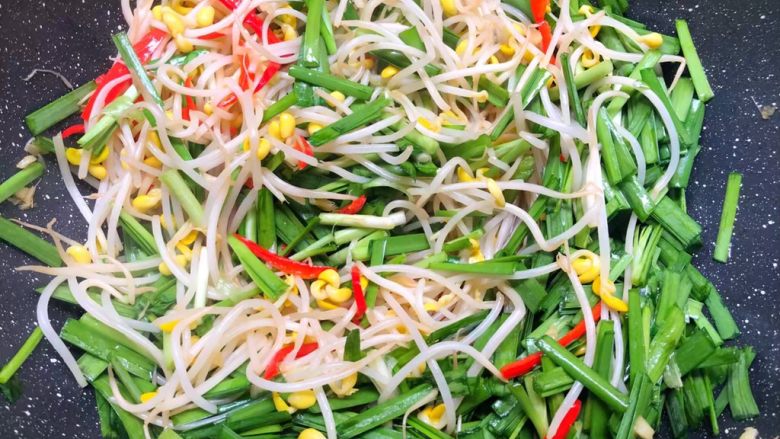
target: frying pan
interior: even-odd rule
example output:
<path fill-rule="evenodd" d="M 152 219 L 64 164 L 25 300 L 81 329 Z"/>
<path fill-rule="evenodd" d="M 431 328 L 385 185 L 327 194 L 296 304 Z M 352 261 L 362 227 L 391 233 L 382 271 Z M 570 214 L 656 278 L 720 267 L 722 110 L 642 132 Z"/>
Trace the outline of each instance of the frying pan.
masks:
<path fill-rule="evenodd" d="M 738 437 L 744 427 L 755 426 L 763 437 L 775 437 L 780 431 L 780 399 L 777 394 L 778 326 L 778 295 L 780 291 L 780 167 L 778 163 L 780 144 L 780 113 L 769 120 L 763 120 L 757 106 L 780 102 L 780 0 L 633 0 L 629 16 L 663 33 L 674 33 L 674 18 L 687 18 L 717 97 L 708 105 L 702 141 L 703 152 L 699 155 L 687 195 L 691 215 L 703 225 L 705 246 L 698 252 L 694 263 L 717 285 L 744 332 L 737 342 L 754 346 L 758 354 L 750 377 L 762 417 L 738 424 L 725 415 L 720 418 L 722 437 Z M 23 157 L 22 147 L 28 136 L 23 126 L 24 115 L 66 92 L 61 82 L 51 75 L 39 75 L 26 82 L 21 80 L 36 68 L 54 69 L 79 85 L 92 79 L 107 69 L 116 51 L 109 37 L 124 27 L 119 1 L 79 0 L 0 0 L 0 158 L 0 180 L 14 173 L 14 164 Z M 0 438 L 100 438 L 92 390 L 81 391 L 47 342 L 43 342 L 19 373 L 24 384 L 23 397 L 12 407 L 0 401 Z M 14 267 L 31 262 L 25 255 L 0 244 L 0 363 L 10 357 L 35 325 L 36 287 L 43 285 L 43 279 L 33 274 L 15 272 Z M 76 239 L 85 240 L 86 227 L 61 183 L 56 167 L 51 162 L 38 188 L 36 208 L 23 212 L 8 203 L 0 204 L 0 214 L 41 225 L 56 217 L 58 230 Z M 732 169 L 745 175 L 729 264 L 721 265 L 711 260 L 727 175 Z M 49 313 L 56 327 L 78 310 L 67 305 L 53 303 Z M 691 437 L 709 437 L 704 432 Z M 662 431 L 658 437 L 669 437 Z"/>

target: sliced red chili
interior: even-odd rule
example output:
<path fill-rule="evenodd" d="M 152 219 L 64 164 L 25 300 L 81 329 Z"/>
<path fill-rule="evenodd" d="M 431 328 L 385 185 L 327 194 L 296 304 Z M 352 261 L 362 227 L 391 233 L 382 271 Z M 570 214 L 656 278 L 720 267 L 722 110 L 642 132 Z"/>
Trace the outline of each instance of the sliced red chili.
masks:
<path fill-rule="evenodd" d="M 353 295 L 355 299 L 355 303 L 357 308 L 356 313 L 353 319 L 353 323 L 359 323 L 367 309 L 366 299 L 360 282 L 361 276 L 359 268 L 357 265 L 353 265 L 351 272 L 351 279 L 353 291 Z"/>
<path fill-rule="evenodd" d="M 530 0 L 530 6 L 534 22 L 537 23 L 543 21 L 549 4 L 549 0 Z"/>
<path fill-rule="evenodd" d="M 356 214 L 360 212 L 366 203 L 367 199 L 366 195 L 361 195 L 349 204 L 341 209 L 337 210 L 337 213 L 346 214 Z"/>
<path fill-rule="evenodd" d="M 540 351 L 532 354 L 508 364 L 501 368 L 502 376 L 506 379 L 513 379 L 528 373 L 540 364 L 542 355 Z M 585 322 L 584 317 L 578 324 L 557 341 L 565 347 L 584 336 L 586 331 Z M 599 322 L 601 315 L 600 310 L 602 302 L 598 302 L 591 310 L 594 322 Z"/>
<path fill-rule="evenodd" d="M 165 31 L 153 28 L 135 44 L 132 46 L 141 63 L 148 63 L 154 53 L 169 36 Z M 129 74 L 129 71 L 123 63 L 117 60 L 108 71 L 96 79 L 97 86 L 86 105 L 82 113 L 82 119 L 86 121 L 91 113 L 98 95 L 107 84 L 116 79 Z M 106 93 L 105 105 L 107 105 L 127 90 L 132 83 L 132 79 L 128 79 L 116 85 Z"/>
<path fill-rule="evenodd" d="M 542 48 L 541 46 L 542 51 L 546 53 L 550 45 L 552 38 L 552 33 L 551 28 L 548 22 L 543 21 L 538 28 L 541 34 L 542 38 Z"/>
<path fill-rule="evenodd" d="M 265 370 L 263 377 L 267 380 L 271 380 L 279 374 L 279 368 L 281 364 L 292 351 L 295 345 L 288 345 L 283 347 L 275 353 Z M 296 359 L 301 358 L 315 351 L 318 347 L 318 342 L 313 342 L 311 343 L 304 343 L 298 351 L 295 357 Z"/>
<path fill-rule="evenodd" d="M 542 355 L 540 351 L 517 360 L 504 366 L 500 369 L 502 374 L 505 379 L 512 379 L 527 374 L 536 367 L 540 363 Z"/>
<path fill-rule="evenodd" d="M 189 122 L 190 118 L 190 111 L 195 110 L 196 106 L 193 97 L 185 94 L 185 104 L 182 110 L 182 117 Z M 188 76 L 185 80 L 184 85 L 188 88 L 192 88 L 193 86 L 191 79 Z"/>
<path fill-rule="evenodd" d="M 562 420 L 556 432 L 551 439 L 565 439 L 579 415 L 581 408 L 581 402 L 578 398 L 573 404 L 571 408 L 567 411 Z"/>
<path fill-rule="evenodd" d="M 72 136 L 76 134 L 82 134 L 85 132 L 85 128 L 84 124 L 76 124 L 66 128 L 62 131 L 62 135 L 63 139 Z"/>
<path fill-rule="evenodd" d="M 299 276 L 304 279 L 315 279 L 324 271 L 333 267 L 325 266 L 315 266 L 295 261 L 278 255 L 249 240 L 238 234 L 234 234 L 234 237 L 238 239 L 257 257 L 271 267 L 279 271 Z"/>
<path fill-rule="evenodd" d="M 296 140 L 293 145 L 293 148 L 303 153 L 312 157 L 314 156 L 312 147 L 310 143 L 302 136 L 298 136 Z M 304 169 L 309 165 L 302 161 L 298 161 L 298 169 Z"/>

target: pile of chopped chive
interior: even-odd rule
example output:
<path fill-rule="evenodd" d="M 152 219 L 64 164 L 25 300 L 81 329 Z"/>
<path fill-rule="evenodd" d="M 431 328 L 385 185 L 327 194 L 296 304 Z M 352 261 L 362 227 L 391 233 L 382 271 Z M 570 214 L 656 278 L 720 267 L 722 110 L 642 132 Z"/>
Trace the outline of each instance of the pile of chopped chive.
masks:
<path fill-rule="evenodd" d="M 476 74 L 461 78 L 472 89 L 475 108 L 490 115 L 490 127 L 459 143 L 437 140 L 439 133 L 466 133 L 475 127 L 448 120 L 436 128 L 429 119 L 408 120 L 398 96 L 375 84 L 378 77 L 387 85 L 404 69 L 419 63 L 411 82 L 446 73 L 449 67 L 438 57 L 421 65 L 413 55 L 433 47 L 413 21 L 398 17 L 400 47 L 369 50 L 369 82 L 330 71 L 344 34 L 368 40 L 380 35 L 360 23 L 361 5 L 345 0 L 337 8 L 323 0 L 309 0 L 288 5 L 308 17 L 305 27 L 278 19 L 267 29 L 255 11 L 237 23 L 277 45 L 280 33 L 300 30 L 300 51 L 289 67 L 270 59 L 243 92 L 271 87 L 275 74 L 290 82 L 290 91 L 262 108 L 261 132 L 287 140 L 266 148 L 247 136 L 244 163 L 215 176 L 180 162 L 206 163 L 215 150 L 186 137 L 174 137 L 160 118 L 170 112 L 189 122 L 195 112 L 222 118 L 240 98 L 229 96 L 208 110 L 191 97 L 162 91 L 157 73 L 147 66 L 167 43 L 177 52 L 163 64 L 182 68 L 209 54 L 208 44 L 195 50 L 175 31 L 175 8 L 157 10 L 168 31 L 155 28 L 134 44 L 124 32 L 113 37 L 122 61 L 107 73 L 26 117 L 36 154 L 58 153 L 65 133 L 82 135 L 66 160 L 80 176 L 117 185 L 111 166 L 120 140 L 144 130 L 166 159 L 153 174 L 153 189 L 139 192 L 115 212 L 115 231 L 121 238 L 120 263 L 133 264 L 133 274 L 149 280 L 132 300 L 108 294 L 108 288 L 59 282 L 40 289 L 41 296 L 84 307 L 87 312 L 66 322 L 57 337 L 81 353 L 74 365 L 94 390 L 102 436 L 114 438 L 388 438 L 651 438 L 666 419 L 673 438 L 707 427 L 715 436 L 726 407 L 739 422 L 759 415 L 748 377 L 756 354 L 750 346 L 727 346 L 740 332 L 716 287 L 692 263 L 692 252 L 702 246 L 702 227 L 687 213 L 686 192 L 700 146 L 705 103 L 714 97 L 685 21 L 676 21 L 677 36 L 661 35 L 624 16 L 628 0 L 571 0 L 567 12 L 546 0 L 505 0 L 538 28 L 540 49 L 501 82 L 495 74 Z M 170 410 L 161 402 L 167 387 L 200 363 L 197 354 L 182 364 L 180 349 L 209 349 L 197 343 L 236 331 L 226 316 L 243 305 L 261 312 L 270 303 L 281 316 L 297 305 L 316 326 L 321 338 L 304 336 L 245 355 L 238 348 L 201 371 L 199 390 L 182 386 L 176 397 L 193 399 Z M 14 222 L 0 217 L 0 239 L 50 267 L 89 269 L 96 262 L 112 263 L 96 245 L 70 246 L 64 251 Z M 291 362 L 317 356 L 330 336 L 338 338 L 332 363 L 362 364 L 357 372 L 312 389 L 273 391 L 296 383 Z M 397 164 L 384 161 L 380 152 L 338 161 L 327 147 L 388 120 L 373 135 L 389 137 L 408 156 Z M 377 357 L 380 345 L 370 335 L 387 321 L 415 308 L 396 304 L 387 291 L 404 282 L 416 284 L 427 319 L 390 325 L 388 337 L 408 337 Z M 604 52 L 627 55 L 612 59 L 591 48 L 588 62 L 581 51 L 548 46 L 564 13 L 574 24 L 594 20 L 587 32 Z M 742 176 L 730 174 L 713 259 L 726 263 L 736 216 Z M 44 320 L 0 372 L 0 391 L 11 401 L 19 396 L 18 370 L 51 326 Z M 34 161 L 0 185 L 1 203 L 42 176 L 44 164 Z M 462 56 L 470 41 L 463 27 L 445 26 L 436 44 Z M 435 183 L 475 204 L 490 203 L 490 213 L 440 200 L 429 204 Z M 295 115 L 343 105 L 347 110 L 325 125 L 296 123 Z M 234 207 L 215 217 L 211 179 L 225 179 Z M 423 270 L 433 283 L 446 278 L 448 294 L 424 297 L 425 282 L 403 271 Z M 92 113 L 93 99 L 110 78 L 121 83 L 111 103 Z M 84 108 L 84 125 L 72 125 L 54 139 L 40 135 Z M 668 82 L 660 65 L 671 58 L 687 62 L 687 75 Z M 484 306 L 456 314 L 456 288 Z M 219 0 L 216 12 L 225 17 L 240 8 L 238 0 Z M 228 233 L 216 232 L 221 248 L 207 240 L 217 223 L 231 223 Z M 417 201 L 412 217 L 389 207 L 400 202 Z M 426 92 L 414 104 L 433 112 L 437 106 Z M 229 272 L 238 282 L 209 278 L 214 267 Z M 492 65 L 525 56 L 510 49 Z M 278 195 L 291 186 L 311 196 Z M 445 16 L 456 6 L 452 0 L 440 0 Z M 528 222 L 497 216 L 513 210 Z M 159 416 L 149 426 L 135 414 Z M 325 161 L 342 169 L 341 175 L 319 165 Z M 565 117 L 549 110 L 559 105 L 569 111 Z M 575 137 L 586 130 L 596 143 Z M 598 106 L 599 93 L 614 93 Z M 141 171 L 157 166 L 146 158 Z M 187 224 L 170 224 L 171 214 Z M 311 300 L 302 306 L 302 288 Z M 337 12 L 347 24 L 332 21 Z"/>

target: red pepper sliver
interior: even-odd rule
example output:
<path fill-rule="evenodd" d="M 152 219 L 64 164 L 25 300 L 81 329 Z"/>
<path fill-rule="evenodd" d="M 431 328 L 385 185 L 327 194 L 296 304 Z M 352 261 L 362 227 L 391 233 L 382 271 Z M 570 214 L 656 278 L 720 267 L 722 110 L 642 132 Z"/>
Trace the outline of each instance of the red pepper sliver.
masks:
<path fill-rule="evenodd" d="M 324 271 L 333 267 L 325 266 L 315 266 L 295 261 L 278 255 L 249 240 L 238 234 L 234 234 L 234 237 L 238 239 L 257 257 L 271 267 L 279 271 L 299 276 L 304 279 L 315 279 Z"/>
<path fill-rule="evenodd" d="M 573 404 L 571 408 L 567 411 L 562 420 L 556 432 L 551 439 L 565 439 L 579 415 L 581 408 L 581 402 L 578 398 Z"/>
<path fill-rule="evenodd" d="M 314 157 L 313 149 L 310 143 L 302 136 L 298 136 L 293 146 L 293 148 L 305 154 Z M 298 169 L 304 169 L 309 165 L 302 161 L 298 161 Z"/>
<path fill-rule="evenodd" d="M 141 63 L 147 63 L 151 58 L 153 54 L 169 36 L 164 30 L 154 28 L 132 46 Z M 96 78 L 97 87 L 90 98 L 82 113 L 82 119 L 87 121 L 92 110 L 95 101 L 103 88 L 110 82 L 125 75 L 129 74 L 129 71 L 123 63 L 116 61 L 106 73 Z M 129 79 L 113 87 L 106 95 L 104 106 L 109 104 L 120 95 L 126 91 L 133 82 Z"/>
<path fill-rule="evenodd" d="M 546 53 L 548 49 L 552 39 L 552 32 L 549 23 L 542 21 L 538 29 L 540 31 L 542 38 L 542 48 L 541 46 L 542 51 Z"/>
<path fill-rule="evenodd" d="M 356 214 L 360 212 L 364 206 L 368 198 L 364 195 L 360 195 L 359 197 L 354 200 L 349 204 L 341 209 L 337 210 L 337 213 L 344 214 Z"/>
<path fill-rule="evenodd" d="M 85 131 L 85 126 L 82 124 L 76 124 L 66 128 L 62 131 L 62 135 L 63 139 L 72 136 L 76 134 L 83 134 Z"/>
<path fill-rule="evenodd" d="M 501 368 L 502 376 L 506 379 L 513 379 L 528 373 L 540 364 L 542 354 L 539 352 L 532 354 L 508 364 Z M 584 318 L 573 328 L 557 341 L 565 347 L 586 334 Z M 598 302 L 591 310 L 593 316 L 594 322 L 599 322 L 601 315 L 600 310 L 602 302 Z"/>
<path fill-rule="evenodd" d="M 566 347 L 574 341 L 584 336 L 586 332 L 585 322 L 584 317 L 576 326 L 569 331 L 562 337 L 558 341 L 562 346 Z M 600 311 L 601 309 L 601 302 L 599 302 L 591 308 L 591 312 L 595 323 L 599 322 L 601 315 Z"/>
<path fill-rule="evenodd" d="M 207 40 L 212 40 L 227 36 L 225 34 L 217 32 L 214 32 L 198 37 L 198 39 Z"/>
<path fill-rule="evenodd" d="M 190 111 L 195 110 L 196 106 L 193 97 L 185 94 L 185 105 L 182 110 L 182 117 L 189 122 L 190 118 Z M 188 76 L 183 84 L 188 88 L 192 88 L 193 86 L 191 79 Z"/>
<path fill-rule="evenodd" d="M 265 370 L 263 377 L 267 380 L 271 380 L 279 374 L 279 366 L 292 351 L 295 345 L 288 345 L 276 352 Z M 304 343 L 295 356 L 296 359 L 301 358 L 315 351 L 318 347 L 318 342 L 313 342 L 311 343 Z"/>
<path fill-rule="evenodd" d="M 359 268 L 357 265 L 353 265 L 351 272 L 351 279 L 353 291 L 353 295 L 355 299 L 355 303 L 357 308 L 356 313 L 352 321 L 357 324 L 362 318 L 366 311 L 367 307 L 365 296 L 360 281 L 361 276 Z"/>
<path fill-rule="evenodd" d="M 542 355 L 539 351 L 535 353 L 503 366 L 500 370 L 504 379 L 512 379 L 527 374 L 532 370 L 540 363 Z"/>
<path fill-rule="evenodd" d="M 549 5 L 549 0 L 530 0 L 530 6 L 533 17 L 532 17 L 535 23 L 538 23 L 544 20 L 547 8 Z"/>

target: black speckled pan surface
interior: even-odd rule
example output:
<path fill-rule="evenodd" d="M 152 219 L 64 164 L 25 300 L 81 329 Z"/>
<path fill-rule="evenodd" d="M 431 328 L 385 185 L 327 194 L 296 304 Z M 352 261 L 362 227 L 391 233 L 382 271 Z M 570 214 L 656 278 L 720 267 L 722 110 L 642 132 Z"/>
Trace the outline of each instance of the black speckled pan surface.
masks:
<path fill-rule="evenodd" d="M 704 226 L 704 245 L 695 262 L 719 288 L 744 332 L 738 343 L 751 343 L 759 353 L 751 374 L 752 387 L 763 416 L 755 420 L 736 424 L 724 415 L 721 419 L 722 438 L 738 437 L 744 427 L 754 425 L 765 439 L 780 435 L 780 399 L 778 395 L 778 316 L 780 288 L 780 164 L 780 112 L 770 120 L 762 120 L 756 105 L 778 104 L 780 93 L 780 0 L 632 0 L 631 17 L 667 34 L 674 31 L 673 18 L 687 18 L 717 97 L 708 105 L 702 142 L 703 151 L 699 156 L 687 197 L 692 216 Z M 28 136 L 23 124 L 24 115 L 67 91 L 55 77 L 43 74 L 26 83 L 22 80 L 34 67 L 57 70 L 77 85 L 92 79 L 109 67 L 108 57 L 116 53 L 109 36 L 124 27 L 119 1 L 75 0 L 0 0 L 0 155 L 6 164 L 0 165 L 0 180 L 14 173 L 14 164 L 24 155 L 22 148 Z M 0 438 L 99 438 L 99 431 L 92 392 L 80 390 L 50 346 L 44 341 L 19 374 L 25 385 L 23 396 L 13 407 L 0 401 Z M 44 281 L 31 273 L 16 273 L 14 267 L 30 262 L 23 254 L 0 244 L 0 364 L 10 357 L 35 324 L 36 293 L 32 290 Z M 39 187 L 36 209 L 23 212 L 8 203 L 0 204 L 0 214 L 42 225 L 56 217 L 58 229 L 71 237 L 83 240 L 87 229 L 61 184 L 55 166 L 49 166 Z M 745 174 L 730 262 L 725 266 L 711 261 L 727 173 L 734 170 Z M 61 304 L 53 304 L 50 314 L 57 327 L 77 310 Z M 706 433 L 696 433 L 691 437 L 707 437 Z"/>

